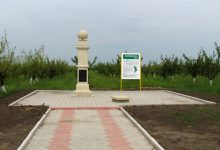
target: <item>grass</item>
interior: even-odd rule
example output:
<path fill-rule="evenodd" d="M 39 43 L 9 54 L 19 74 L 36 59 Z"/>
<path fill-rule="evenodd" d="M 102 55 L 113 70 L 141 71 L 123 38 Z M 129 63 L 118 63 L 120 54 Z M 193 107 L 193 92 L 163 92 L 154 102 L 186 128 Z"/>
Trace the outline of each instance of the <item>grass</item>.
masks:
<path fill-rule="evenodd" d="M 213 82 L 213 86 L 209 86 L 209 80 L 206 78 L 201 76 L 197 77 L 196 83 L 193 84 L 192 79 L 193 81 L 192 77 L 188 76 L 175 76 L 174 79 L 169 78 L 165 79 L 162 77 L 158 76 L 154 78 L 153 76 L 146 76 L 148 77 L 143 76 L 142 79 L 142 87 L 157 87 L 173 89 L 183 91 L 188 91 L 192 92 L 205 93 L 220 94 L 220 76 L 217 77 Z M 120 81 L 119 77 L 107 77 L 94 72 L 90 72 L 90 86 L 93 88 L 97 89 L 101 89 L 105 88 L 106 89 L 115 89 L 119 90 L 120 88 Z M 139 80 L 123 80 L 123 89 L 128 89 L 132 88 L 139 89 Z"/>
<path fill-rule="evenodd" d="M 214 85 L 210 87 L 208 79 L 204 77 L 198 77 L 196 82 L 194 85 L 192 82 L 192 78 L 189 76 L 175 76 L 174 79 L 169 78 L 165 79 L 161 77 L 156 77 L 149 76 L 145 77 L 142 77 L 142 87 L 157 87 L 173 89 L 177 90 L 186 91 L 205 93 L 220 94 L 220 76 L 217 77 L 214 81 Z M 66 73 L 65 75 L 54 77 L 56 78 L 50 79 L 46 78 L 38 81 L 40 82 L 33 86 L 29 86 L 29 79 L 22 77 L 17 78 L 19 79 L 9 79 L 5 85 L 8 92 L 8 94 L 27 89 L 43 89 L 66 90 L 73 90 L 75 89 L 76 81 L 76 76 L 71 71 L 70 73 Z M 91 89 L 108 89 L 119 90 L 120 88 L 120 78 L 115 76 L 113 77 L 108 77 L 97 73 L 93 71 L 89 71 L 89 82 Z M 139 80 L 123 80 L 123 89 L 139 89 Z M 0 93 L 0 97 L 4 97 L 5 95 L 6 94 Z"/>
<path fill-rule="evenodd" d="M 12 93 L 16 93 L 15 92 L 29 89 L 36 90 L 34 89 L 43 90 L 75 90 L 76 78 L 74 74 L 75 73 L 66 73 L 65 75 L 61 76 L 54 77 L 53 79 L 46 78 L 44 79 L 40 79 L 38 83 L 32 86 L 29 83 L 29 79 L 23 77 L 19 77 L 16 79 L 9 79 L 6 84 L 5 86 L 8 93 L 6 94 L 0 92 L 0 97 L 3 97 Z"/>
<path fill-rule="evenodd" d="M 165 79 L 161 77 L 157 77 L 155 78 L 148 76 L 150 77 L 145 77 L 145 79 L 143 81 L 143 85 L 145 86 L 160 87 L 172 89 L 184 91 L 196 92 L 201 93 L 205 93 L 220 94 L 220 76 L 219 76 L 212 82 L 214 82 L 212 87 L 209 84 L 209 80 L 206 78 L 201 76 L 197 77 L 196 83 L 193 84 L 192 81 L 192 77 L 188 76 L 175 76 L 173 80 L 171 78 Z"/>
<path fill-rule="evenodd" d="M 120 77 L 112 76 L 114 77 L 108 77 L 97 73 L 93 71 L 89 73 L 89 83 L 91 88 L 96 89 L 109 89 L 120 90 Z M 137 80 L 123 80 L 123 89 L 128 89 L 133 88 L 138 89 L 139 87 L 139 81 Z"/>

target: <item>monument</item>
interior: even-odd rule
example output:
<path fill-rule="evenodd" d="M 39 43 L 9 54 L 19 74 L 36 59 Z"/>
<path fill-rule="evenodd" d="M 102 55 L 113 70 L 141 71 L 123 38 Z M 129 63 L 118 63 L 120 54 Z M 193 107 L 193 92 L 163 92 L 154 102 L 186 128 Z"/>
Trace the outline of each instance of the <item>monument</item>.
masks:
<path fill-rule="evenodd" d="M 78 62 L 77 67 L 77 81 L 76 88 L 75 93 L 74 91 L 75 96 L 91 96 L 92 93 L 89 88 L 88 79 L 88 67 L 89 69 L 88 60 L 88 48 L 89 50 L 88 42 L 87 37 L 88 39 L 88 34 L 86 30 L 80 30 L 77 35 L 78 37 L 78 42 L 76 47 L 77 51 Z"/>

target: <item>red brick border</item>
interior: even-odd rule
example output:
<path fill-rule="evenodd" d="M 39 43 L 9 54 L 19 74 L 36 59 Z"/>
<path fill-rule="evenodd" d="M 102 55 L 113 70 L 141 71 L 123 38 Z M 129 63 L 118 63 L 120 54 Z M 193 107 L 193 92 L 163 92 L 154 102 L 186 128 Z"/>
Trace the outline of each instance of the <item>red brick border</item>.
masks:
<path fill-rule="evenodd" d="M 119 107 L 51 107 L 52 110 L 118 110 L 121 108 Z"/>
<path fill-rule="evenodd" d="M 74 119 L 74 110 L 64 110 L 61 116 L 56 129 L 55 130 L 53 137 L 51 140 L 49 147 L 49 150 L 66 150 L 70 149 L 70 144 L 72 128 L 73 123 L 69 121 Z"/>
<path fill-rule="evenodd" d="M 123 134 L 121 130 L 114 119 L 113 118 L 108 110 L 97 110 L 98 113 L 102 121 L 106 134 L 108 140 L 111 148 L 113 150 L 131 150 L 133 149 L 127 141 Z"/>

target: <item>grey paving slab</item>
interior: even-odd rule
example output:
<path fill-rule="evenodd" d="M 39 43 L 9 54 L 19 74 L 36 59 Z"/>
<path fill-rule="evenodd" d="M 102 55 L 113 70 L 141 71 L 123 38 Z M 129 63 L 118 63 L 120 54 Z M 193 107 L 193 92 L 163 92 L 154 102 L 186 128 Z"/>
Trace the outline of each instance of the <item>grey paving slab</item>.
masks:
<path fill-rule="evenodd" d="M 68 122 L 72 124 L 72 128 L 71 137 L 68 147 L 69 149 L 86 150 L 109 150 L 113 149 L 109 141 L 108 133 L 105 129 L 105 125 L 103 125 L 103 120 L 101 120 L 99 113 L 98 115 L 98 110 L 74 110 L 74 115 L 73 119 L 68 121 Z M 150 150 L 154 148 L 151 145 L 129 120 L 124 116 L 120 110 L 103 110 L 108 112 L 115 122 L 121 131 L 122 136 L 128 141 L 130 147 L 134 150 L 141 150 L 139 149 Z M 34 149 L 39 150 L 43 150 L 50 149 L 49 146 L 51 143 L 55 134 L 56 129 L 59 123 L 59 119 L 63 110 L 52 110 L 48 116 L 45 120 L 43 124 L 37 131 L 29 143 L 26 150 L 30 150 Z M 68 109 L 63 111 L 69 111 Z M 120 140 L 119 138 L 114 140 Z"/>
<path fill-rule="evenodd" d="M 43 104 L 48 105 L 51 107 L 113 107 L 123 105 L 147 105 L 176 104 L 203 104 L 203 102 L 200 102 L 187 97 L 181 96 L 167 92 L 168 91 L 161 91 L 156 91 L 122 91 L 124 92 L 116 91 L 93 91 L 93 95 L 90 97 L 78 97 L 74 96 L 73 91 L 39 91 L 32 95 L 24 99 L 16 104 L 14 105 L 41 105 Z M 131 101 L 123 103 L 112 102 L 111 97 L 117 95 L 124 95 L 129 97 Z"/>
<path fill-rule="evenodd" d="M 138 130 L 124 115 L 121 111 L 115 111 L 111 110 L 110 112 L 114 119 L 115 120 L 122 131 L 125 137 L 130 137 L 126 139 L 128 140 L 128 141 L 132 146 L 132 148 L 136 150 L 140 150 L 144 149 L 145 150 L 151 150 L 155 149 L 153 147 L 146 139 Z"/>
<path fill-rule="evenodd" d="M 56 144 L 55 140 L 59 139 L 59 135 L 64 131 L 63 135 L 69 132 L 62 128 L 63 127 L 72 128 L 67 136 L 71 136 L 67 143 L 63 143 L 68 145 L 70 149 L 89 150 L 87 149 L 94 150 L 100 149 L 105 150 L 114 149 L 114 144 L 121 144 L 116 142 L 118 140 L 116 136 L 112 135 L 111 131 L 115 134 L 122 134 L 121 139 L 125 143 L 128 143 L 130 149 L 138 150 L 142 149 L 151 150 L 153 147 L 130 121 L 118 110 L 106 110 L 110 116 L 101 115 L 99 109 L 95 110 L 74 110 L 74 117 L 68 121 L 67 126 L 64 121 L 58 119 L 66 117 L 62 115 L 69 109 L 62 110 L 52 110 L 45 120 L 40 128 L 36 132 L 26 148 L 28 150 L 34 149 L 41 150 L 51 149 L 51 145 Z M 124 92 L 116 91 L 93 91 L 93 95 L 90 97 L 77 97 L 73 95 L 73 91 L 38 91 L 33 94 L 24 98 L 13 105 L 48 105 L 51 107 L 67 108 L 68 107 L 74 108 L 79 107 L 117 107 L 123 105 L 158 105 L 165 104 L 163 105 L 180 104 L 204 104 L 203 102 L 195 100 L 191 98 L 175 94 L 165 91 L 122 91 Z M 130 100 L 129 102 L 121 103 L 112 102 L 111 96 L 117 96 L 119 95 L 129 96 Z M 108 119 L 111 119 L 115 124 L 109 124 Z"/>
<path fill-rule="evenodd" d="M 31 140 L 26 148 L 26 150 L 31 150 L 35 149 L 40 150 L 48 150 L 49 143 L 52 137 L 53 137 L 54 131 L 56 127 L 62 112 L 62 110 L 57 110 L 55 111 L 51 111 L 47 117 L 44 121 L 41 127 L 39 128 L 38 129 Z"/>
<path fill-rule="evenodd" d="M 102 126 L 101 121 L 96 111 L 88 110 L 81 110 L 75 112 L 75 118 L 73 126 L 73 132 L 71 142 L 71 149 L 86 150 L 88 149 L 93 150 L 99 150 L 97 149 L 104 150 L 110 150 L 105 134 L 105 133 Z"/>
<path fill-rule="evenodd" d="M 116 123 L 117 125 L 120 129 L 123 135 L 126 139 L 127 141 L 130 145 L 132 149 L 137 150 L 143 149 L 148 150 L 153 150 L 154 148 L 152 146 L 146 139 L 132 123 L 123 115 L 121 111 L 117 110 L 111 110 L 109 111 L 113 119 Z"/>

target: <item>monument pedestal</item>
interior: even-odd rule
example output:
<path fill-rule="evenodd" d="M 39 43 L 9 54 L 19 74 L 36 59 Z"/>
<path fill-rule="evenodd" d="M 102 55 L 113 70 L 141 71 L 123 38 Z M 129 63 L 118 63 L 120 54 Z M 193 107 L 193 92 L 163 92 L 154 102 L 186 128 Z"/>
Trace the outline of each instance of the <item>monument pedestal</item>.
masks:
<path fill-rule="evenodd" d="M 89 84 L 87 83 L 78 83 L 76 86 L 76 90 L 74 92 L 75 95 L 78 96 L 91 96 L 92 93 L 89 89 Z"/>
<path fill-rule="evenodd" d="M 76 47 L 78 55 L 77 74 L 77 79 L 76 90 L 74 91 L 74 95 L 77 96 L 91 96 L 92 92 L 89 90 L 88 77 L 88 67 L 89 69 L 88 60 L 88 50 L 89 48 L 87 39 L 88 37 L 88 33 L 84 30 L 80 30 L 78 33 L 78 38 L 79 40 Z"/>

